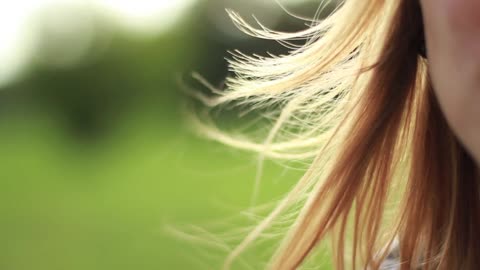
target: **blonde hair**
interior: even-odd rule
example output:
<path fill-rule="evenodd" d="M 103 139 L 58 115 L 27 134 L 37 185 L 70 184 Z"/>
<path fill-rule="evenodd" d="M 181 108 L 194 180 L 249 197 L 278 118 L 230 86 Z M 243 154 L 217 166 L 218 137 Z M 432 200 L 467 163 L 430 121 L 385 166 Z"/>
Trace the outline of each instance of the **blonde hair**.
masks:
<path fill-rule="evenodd" d="M 193 119 L 197 129 L 210 138 L 243 149 L 258 152 L 262 158 L 294 160 L 309 160 L 311 165 L 296 185 L 275 208 L 244 240 L 225 261 L 225 269 L 253 241 L 291 206 L 300 203 L 302 207 L 294 223 L 269 264 L 269 269 L 297 269 L 326 235 L 332 234 L 335 269 L 379 268 L 388 251 L 384 247 L 389 246 L 397 236 L 400 243 L 401 269 L 480 269 L 479 212 L 479 178 L 472 161 L 452 134 L 437 104 L 428 75 L 428 62 L 417 53 L 423 39 L 421 10 L 418 1 L 350 0 L 342 3 L 334 13 L 303 31 L 295 33 L 280 33 L 265 28 L 257 29 L 247 24 L 238 14 L 229 11 L 233 21 L 246 33 L 256 37 L 275 40 L 288 44 L 292 40 L 305 39 L 307 44 L 294 49 L 288 55 L 264 57 L 252 56 L 236 53 L 229 63 L 234 75 L 227 78 L 225 91 L 214 90 L 215 96 L 195 95 L 210 108 L 218 108 L 231 103 L 248 106 L 251 110 L 276 107 L 280 108 L 266 115 L 274 122 L 267 136 L 261 141 L 228 134 L 199 118 Z"/>

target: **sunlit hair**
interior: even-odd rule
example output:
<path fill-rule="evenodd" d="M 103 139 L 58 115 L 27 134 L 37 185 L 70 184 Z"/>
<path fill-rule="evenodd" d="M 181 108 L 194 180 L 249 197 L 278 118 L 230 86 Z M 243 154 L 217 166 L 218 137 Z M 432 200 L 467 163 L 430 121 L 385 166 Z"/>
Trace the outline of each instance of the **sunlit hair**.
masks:
<path fill-rule="evenodd" d="M 225 90 L 215 92 L 213 97 L 197 96 L 209 107 L 217 108 L 229 104 L 239 104 L 253 109 L 278 108 L 267 115 L 275 121 L 268 135 L 260 141 L 227 134 L 201 118 L 193 120 L 198 130 L 218 141 L 240 148 L 257 152 L 264 158 L 295 160 L 309 160 L 311 165 L 296 185 L 275 208 L 244 240 L 226 260 L 224 268 L 228 268 L 238 255 L 291 206 L 301 204 L 300 212 L 269 264 L 269 268 L 277 270 L 298 268 L 326 236 L 333 240 L 333 261 L 336 269 L 378 269 L 388 252 L 386 248 L 397 238 L 400 244 L 401 269 L 480 269 L 480 229 L 479 178 L 472 160 L 455 138 L 441 112 L 428 77 L 428 61 L 421 57 L 418 50 L 423 37 L 421 12 L 418 1 L 350 0 L 344 2 L 330 16 L 307 29 L 296 33 L 279 33 L 265 28 L 257 29 L 247 24 L 235 12 L 229 12 L 236 24 L 245 32 L 256 37 L 280 41 L 288 45 L 291 40 L 306 39 L 306 44 L 295 49 L 287 55 L 266 57 L 247 56 L 237 53 L 229 65 L 234 75 L 227 78 Z"/>

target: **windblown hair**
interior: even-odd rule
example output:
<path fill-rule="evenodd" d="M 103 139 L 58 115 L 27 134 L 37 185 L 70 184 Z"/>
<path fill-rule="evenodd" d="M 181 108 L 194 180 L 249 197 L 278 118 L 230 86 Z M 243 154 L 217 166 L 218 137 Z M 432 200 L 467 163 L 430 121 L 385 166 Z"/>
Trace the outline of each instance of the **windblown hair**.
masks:
<path fill-rule="evenodd" d="M 348 0 L 342 2 L 334 13 L 303 31 L 295 33 L 283 33 L 251 27 L 234 12 L 229 12 L 236 24 L 245 32 L 256 37 L 275 40 L 288 44 L 292 40 L 305 39 L 306 44 L 292 50 L 288 55 L 264 57 L 248 56 L 238 53 L 229 63 L 234 75 L 227 78 L 225 90 L 219 91 L 212 97 L 198 96 L 210 107 L 216 108 L 233 103 L 246 105 L 253 109 L 270 108 L 275 104 L 279 108 L 268 136 L 260 142 L 230 135 L 205 122 L 197 121 L 197 128 L 211 138 L 236 147 L 257 152 L 263 157 L 290 160 L 309 160 L 311 165 L 296 185 L 275 208 L 245 239 L 226 260 L 225 268 L 229 268 L 233 260 L 286 210 L 293 204 L 303 203 L 293 225 L 269 263 L 269 269 L 298 269 L 321 241 L 331 234 L 333 241 L 333 261 L 336 269 L 378 269 L 388 252 L 387 248 L 395 239 L 399 240 L 401 269 L 480 269 L 480 200 L 479 177 L 472 160 L 459 143 L 448 126 L 433 92 L 428 73 L 428 61 L 418 54 L 423 38 L 423 26 L 420 5 L 416 0 L 385 1 L 381 0 Z"/>

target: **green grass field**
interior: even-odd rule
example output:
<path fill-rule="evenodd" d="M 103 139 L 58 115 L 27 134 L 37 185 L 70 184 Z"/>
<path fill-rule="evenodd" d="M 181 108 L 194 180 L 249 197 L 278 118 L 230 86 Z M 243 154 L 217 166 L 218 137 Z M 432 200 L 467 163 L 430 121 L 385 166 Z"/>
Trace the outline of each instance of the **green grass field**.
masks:
<path fill-rule="evenodd" d="M 143 269 L 214 269 L 211 261 L 205 261 L 194 252 L 196 244 L 166 235 L 163 230 L 165 223 L 173 225 L 190 223 L 199 224 L 236 214 L 248 206 L 256 168 L 254 156 L 221 146 L 194 136 L 181 123 L 180 117 L 169 121 L 159 121 L 147 114 L 140 114 L 126 121 L 104 140 L 92 142 L 79 142 L 70 138 L 58 124 L 44 116 L 32 114 L 14 119 L 2 119 L 0 127 L 1 169 L 0 196 L 0 269 L 10 270 Z M 266 170 L 259 201 L 266 202 L 281 195 L 295 180 L 300 172 L 287 172 L 279 166 L 270 164 Z M 230 223 L 231 229 L 246 225 Z"/>

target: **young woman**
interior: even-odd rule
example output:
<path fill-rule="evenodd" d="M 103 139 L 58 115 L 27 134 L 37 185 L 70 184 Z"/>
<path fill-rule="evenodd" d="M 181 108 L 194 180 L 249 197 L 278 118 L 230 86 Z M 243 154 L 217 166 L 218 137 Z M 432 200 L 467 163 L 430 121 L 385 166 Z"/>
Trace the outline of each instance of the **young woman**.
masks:
<path fill-rule="evenodd" d="M 262 111 L 275 122 L 268 134 L 260 143 L 227 135 L 208 125 L 198 126 L 209 136 L 230 145 L 259 152 L 261 157 L 294 160 L 309 160 L 311 164 L 305 174 L 268 217 L 253 230 L 225 262 L 226 269 L 238 255 L 283 213 L 301 205 L 301 210 L 268 267 L 277 270 L 298 269 L 326 236 L 333 240 L 334 266 L 339 269 L 480 269 L 480 180 L 478 166 L 480 162 L 480 0 L 345 0 L 332 15 L 299 33 L 282 33 L 252 28 L 233 12 L 233 20 L 246 32 L 257 37 L 277 40 L 289 45 L 288 40 L 307 39 L 306 44 L 283 56 L 266 58 L 237 55 L 230 64 L 236 75 L 227 79 L 227 89 L 208 99 L 206 104 L 216 107 L 237 102 Z M 392 258 L 391 248 L 396 245 L 397 255 L 393 263 L 385 261 Z"/>

